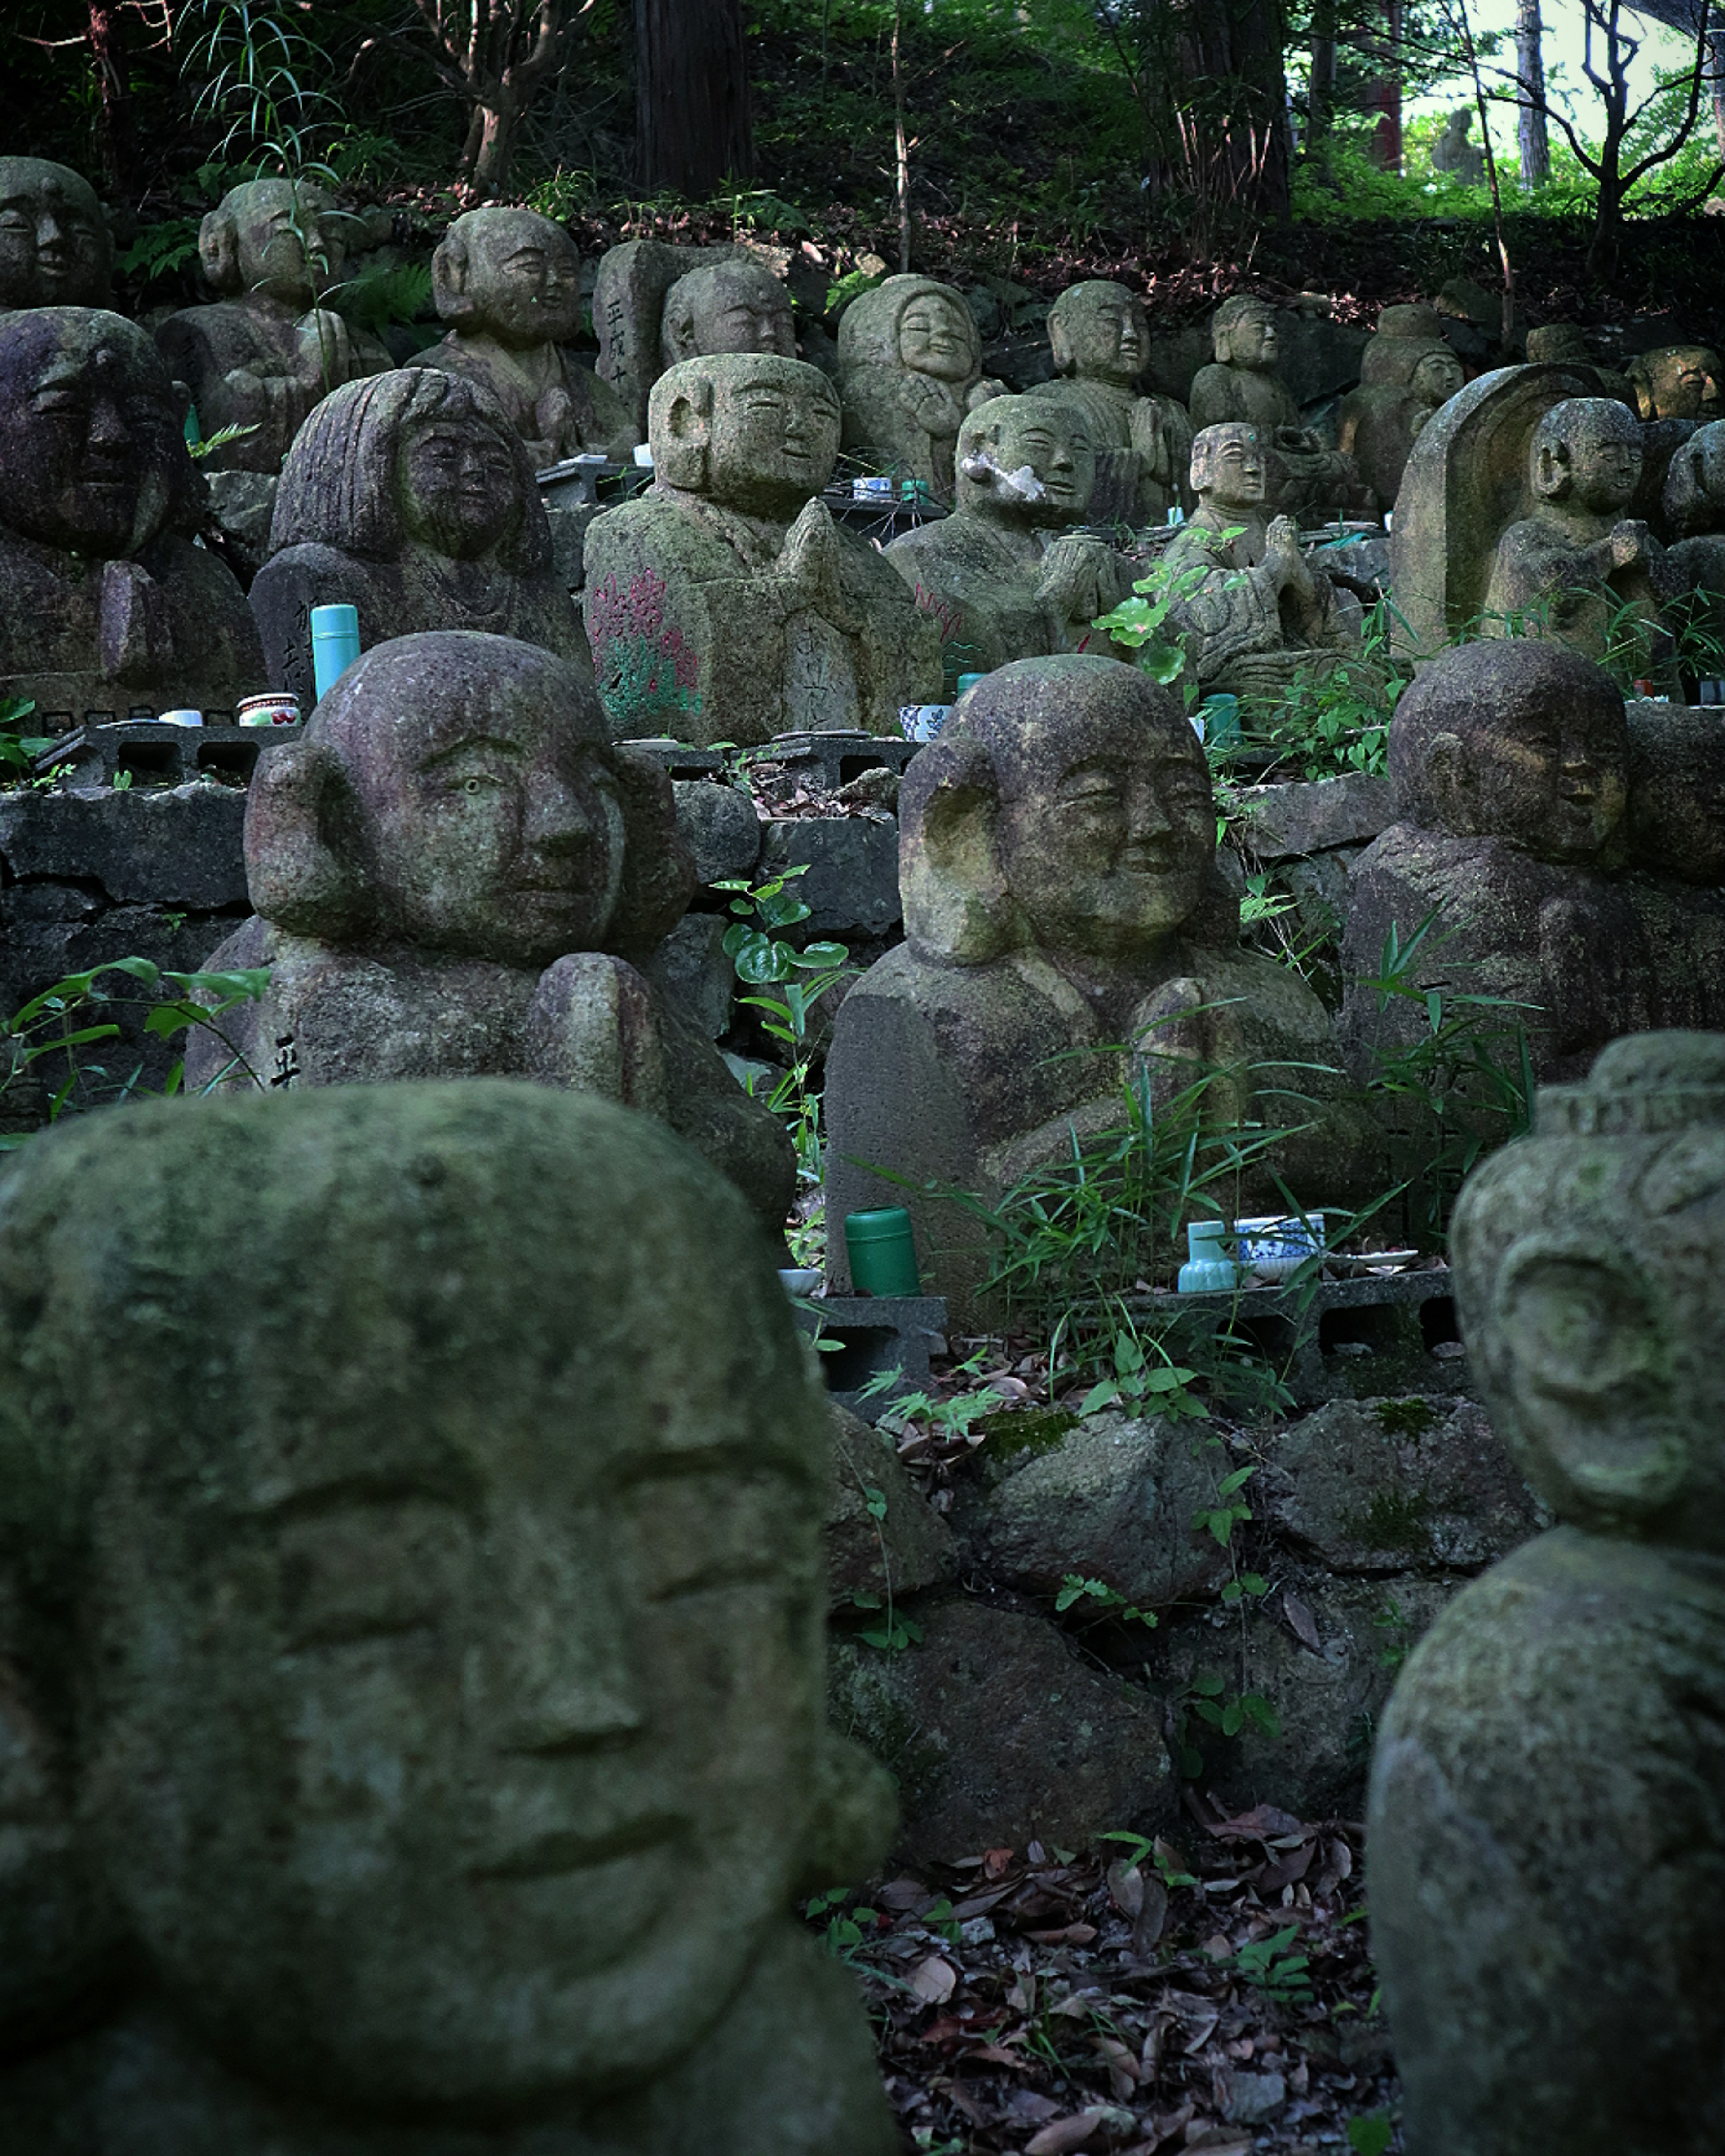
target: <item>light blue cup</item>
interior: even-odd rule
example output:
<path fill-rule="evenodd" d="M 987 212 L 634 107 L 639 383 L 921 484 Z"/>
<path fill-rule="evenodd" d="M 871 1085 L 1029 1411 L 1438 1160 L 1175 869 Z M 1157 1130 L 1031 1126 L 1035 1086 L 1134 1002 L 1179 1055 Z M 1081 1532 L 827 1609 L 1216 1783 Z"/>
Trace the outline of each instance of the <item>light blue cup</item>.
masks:
<path fill-rule="evenodd" d="M 311 629 L 316 697 L 320 701 L 361 654 L 357 608 L 350 604 L 331 604 L 314 607 L 311 612 Z"/>

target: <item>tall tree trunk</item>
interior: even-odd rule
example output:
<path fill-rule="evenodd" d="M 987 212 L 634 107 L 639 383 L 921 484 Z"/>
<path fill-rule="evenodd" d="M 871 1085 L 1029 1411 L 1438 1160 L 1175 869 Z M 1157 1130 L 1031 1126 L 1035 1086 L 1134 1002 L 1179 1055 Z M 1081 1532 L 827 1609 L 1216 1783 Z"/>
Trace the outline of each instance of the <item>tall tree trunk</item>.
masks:
<path fill-rule="evenodd" d="M 1329 136 L 1333 123 L 1337 82 L 1337 0 L 1313 0 L 1311 31 L 1308 151 L 1316 151 Z"/>
<path fill-rule="evenodd" d="M 1518 112 L 1518 143 L 1520 176 L 1522 187 L 1531 188 L 1545 183 L 1550 177 L 1550 153 L 1545 108 L 1545 85 L 1543 59 L 1543 28 L 1540 0 L 1517 0 L 1516 34 L 1517 69 L 1523 102 Z"/>
<path fill-rule="evenodd" d="M 649 191 L 671 187 L 691 196 L 706 196 L 728 176 L 747 177 L 752 170 L 752 151 L 740 0 L 635 0 L 639 162 L 642 184 Z"/>
<path fill-rule="evenodd" d="M 1401 0 L 1384 0 L 1381 18 L 1382 27 L 1371 48 L 1379 71 L 1365 90 L 1364 109 L 1378 116 L 1369 151 L 1373 162 L 1386 171 L 1399 172 L 1402 162 Z"/>
<path fill-rule="evenodd" d="M 471 166 L 471 179 L 476 192 L 487 196 L 501 192 L 510 172 L 519 107 L 504 94 L 496 105 L 481 105 L 475 108 L 475 119 L 480 135 Z"/>
<path fill-rule="evenodd" d="M 1725 159 L 1725 23 L 1716 9 L 1707 40 L 1707 64 L 1712 103 L 1719 155 Z"/>

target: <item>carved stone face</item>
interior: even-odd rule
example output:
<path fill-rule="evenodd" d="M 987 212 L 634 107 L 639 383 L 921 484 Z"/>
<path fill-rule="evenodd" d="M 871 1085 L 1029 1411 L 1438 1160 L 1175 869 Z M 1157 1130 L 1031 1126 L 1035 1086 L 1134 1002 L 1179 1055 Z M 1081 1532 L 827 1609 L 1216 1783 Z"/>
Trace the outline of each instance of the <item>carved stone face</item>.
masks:
<path fill-rule="evenodd" d="M 63 166 L 31 157 L 0 157 L 0 310 L 57 305 L 104 306 L 110 303 L 110 239 L 94 190 L 79 175 Z"/>
<path fill-rule="evenodd" d="M 0 518 L 10 529 L 50 547 L 103 559 L 132 553 L 162 527 L 186 457 L 181 416 L 165 367 L 146 333 L 118 316 L 94 310 L 65 308 L 20 312 L 0 322 L 0 466 L 7 475 Z"/>
<path fill-rule="evenodd" d="M 1224 511 L 1257 511 L 1266 500 L 1269 475 L 1265 444 L 1258 429 L 1239 423 L 1227 423 L 1201 430 L 1194 443 L 1191 482 L 1205 505 Z"/>
<path fill-rule="evenodd" d="M 1279 332 L 1273 311 L 1267 308 L 1250 311 L 1234 320 L 1225 332 L 1228 363 L 1255 372 L 1272 372 L 1280 356 Z"/>
<path fill-rule="evenodd" d="M 470 416 L 464 418 L 436 417 L 411 427 L 401 448 L 398 473 L 403 525 L 408 536 L 437 552 L 458 559 L 476 559 L 498 543 L 519 511 L 515 460 L 510 448 L 495 429 Z"/>
<path fill-rule="evenodd" d="M 1034 524 L 1071 524 L 1082 517 L 1096 485 L 1096 453 L 1081 414 L 1051 400 L 1026 397 L 991 399 L 968 419 L 961 434 L 958 454 L 960 507 L 997 511 L 1012 521 Z M 1010 476 L 1028 469 L 1041 495 L 1021 493 L 1009 485 Z M 986 470 L 973 469 L 986 461 Z"/>
<path fill-rule="evenodd" d="M 837 396 L 825 379 L 804 364 L 762 354 L 759 358 L 734 357 L 711 371 L 713 392 L 707 451 L 707 491 L 715 500 L 764 514 L 791 513 L 825 485 L 838 451 L 840 416 Z"/>
<path fill-rule="evenodd" d="M 962 301 L 937 292 L 924 291 L 913 297 L 906 307 L 899 322 L 899 352 L 903 364 L 910 370 L 948 382 L 968 380 L 975 370 L 977 337 L 974 325 Z"/>
<path fill-rule="evenodd" d="M 762 264 L 735 261 L 694 271 L 673 287 L 665 302 L 665 341 L 668 358 L 677 360 L 704 355 L 763 352 L 795 358 L 796 341 L 791 298 L 788 289 Z"/>
<path fill-rule="evenodd" d="M 1450 352 L 1430 352 L 1420 360 L 1415 370 L 1412 386 L 1421 402 L 1435 408 L 1460 391 L 1464 383 L 1464 371 L 1460 359 Z"/>
<path fill-rule="evenodd" d="M 1550 860 L 1581 860 L 1594 856 L 1620 824 L 1627 800 L 1627 755 L 1620 716 L 1599 706 L 1552 711 L 1541 719 L 1520 718 L 1513 729 L 1476 729 L 1465 743 L 1476 793 L 1491 803 L 1491 827 L 1497 834 L 1519 840 Z"/>
<path fill-rule="evenodd" d="M 1149 333 L 1147 313 L 1142 300 L 1127 287 L 1098 281 L 1079 287 L 1057 302 L 1061 326 L 1076 377 L 1127 387 L 1136 382 L 1149 359 Z"/>
<path fill-rule="evenodd" d="M 467 246 L 466 295 L 478 311 L 468 326 L 487 332 L 507 346 L 525 349 L 548 342 L 563 343 L 576 335 L 581 327 L 580 260 L 567 234 L 551 220 L 526 209 L 489 208 L 467 213 L 457 224 Z"/>
<path fill-rule="evenodd" d="M 321 709 L 317 737 L 340 757 L 353 801 L 348 867 L 368 888 L 381 935 L 431 951 L 541 968 L 561 954 L 598 947 L 620 895 L 624 843 L 623 813 L 598 704 L 572 705 L 556 691 L 562 671 L 547 654 L 526 656 L 511 675 L 478 666 L 429 679 L 422 671 L 401 679 L 387 644 L 352 668 Z"/>
<path fill-rule="evenodd" d="M 1649 355 L 1647 371 L 1652 417 L 1712 420 L 1725 414 L 1725 400 L 1722 400 L 1721 385 L 1725 377 L 1718 356 L 1707 347 L 1685 345 Z"/>
<path fill-rule="evenodd" d="M 341 280 L 346 253 L 341 219 L 326 196 L 317 187 L 301 182 L 296 188 L 284 178 L 254 182 L 230 191 L 221 208 L 233 219 L 240 289 L 298 309 L 310 308 L 319 294 Z"/>
<path fill-rule="evenodd" d="M 1626 408 L 1611 399 L 1574 399 L 1553 409 L 1536 433 L 1533 454 L 1536 489 L 1548 497 L 1568 500 L 1583 511 L 1605 516 L 1622 510 L 1633 500 L 1644 461 L 1640 425 Z"/>

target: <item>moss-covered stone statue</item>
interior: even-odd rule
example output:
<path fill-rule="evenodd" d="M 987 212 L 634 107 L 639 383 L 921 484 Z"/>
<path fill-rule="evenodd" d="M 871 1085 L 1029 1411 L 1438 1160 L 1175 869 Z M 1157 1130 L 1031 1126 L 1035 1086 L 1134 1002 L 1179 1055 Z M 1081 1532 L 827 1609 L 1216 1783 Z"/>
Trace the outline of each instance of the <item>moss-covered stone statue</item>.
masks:
<path fill-rule="evenodd" d="M 205 277 L 222 299 L 170 316 L 154 332 L 174 377 L 189 385 L 204 437 L 233 424 L 255 430 L 210 454 L 208 469 L 275 475 L 301 423 L 324 395 L 352 380 L 382 371 L 393 363 L 384 346 L 316 301 L 342 275 L 350 223 L 323 191 L 310 182 L 266 177 L 232 188 L 203 220 L 198 248 Z"/>
<path fill-rule="evenodd" d="M 1433 311 L 1422 305 L 1395 305 L 1381 310 L 1376 331 L 1362 357 L 1360 385 L 1344 399 L 1338 439 L 1340 450 L 1352 458 L 1379 512 L 1392 510 L 1413 442 L 1435 413 L 1464 386 L 1463 363 L 1442 336 L 1440 321 Z"/>
<path fill-rule="evenodd" d="M 208 513 L 208 490 L 186 450 L 180 401 L 159 352 L 143 330 L 111 313 L 83 307 L 26 309 L 0 318 L 0 695 L 34 699 L 38 725 L 64 726 L 93 711 L 122 718 L 138 705 L 154 711 L 187 705 L 228 711 L 264 685 L 264 660 L 254 621 L 236 580 L 214 553 L 193 543 Z"/>
<path fill-rule="evenodd" d="M 1296 680 L 1349 666 L 1363 685 L 1379 678 L 1363 651 L 1360 602 L 1301 554 L 1296 526 L 1290 516 L 1266 514 L 1278 456 L 1260 426 L 1230 422 L 1203 429 L 1194 439 L 1190 480 L 1200 504 L 1163 555 L 1176 601 L 1174 614 L 1186 645 L 1189 664 L 1204 690 L 1231 692 L 1254 701 L 1280 701 Z"/>
<path fill-rule="evenodd" d="M 528 209 L 489 206 L 465 213 L 451 225 L 433 258 L 434 291 L 439 318 L 450 326 L 446 337 L 414 361 L 480 382 L 496 401 L 523 441 L 536 470 L 587 452 L 627 460 L 639 434 L 616 393 L 566 348 L 583 323 L 579 259 L 566 230 L 552 220 Z"/>
<path fill-rule="evenodd" d="M 1222 302 L 1212 321 L 1213 362 L 1197 370 L 1189 400 L 1191 425 L 1197 434 L 1211 426 L 1234 422 L 1254 425 L 1277 452 L 1271 506 L 1291 512 L 1307 510 L 1330 512 L 1353 501 L 1358 491 L 1358 477 L 1350 460 L 1327 446 L 1304 424 L 1294 396 L 1276 372 L 1281 348 L 1276 311 L 1268 301 L 1241 295 Z"/>
<path fill-rule="evenodd" d="M 1707 423 L 1725 416 L 1725 367 L 1713 349 L 1702 345 L 1674 345 L 1638 354 L 1628 362 L 1625 372 L 1636 398 L 1640 417 L 1645 420 L 1676 418 Z"/>
<path fill-rule="evenodd" d="M 362 649 L 420 630 L 460 628 L 517 638 L 557 652 L 584 668 L 590 663 L 578 613 L 552 567 L 551 536 L 527 448 L 480 384 L 436 370 L 408 367 L 346 386 L 321 403 L 302 429 L 286 463 L 275 509 L 271 555 L 249 596 L 262 633 L 271 685 L 295 690 L 307 712 L 315 701 L 309 616 L 313 605 L 351 603 L 357 611 Z"/>
<path fill-rule="evenodd" d="M 1615 398 L 1634 409 L 1639 408 L 1636 392 L 1626 376 L 1599 364 L 1581 326 L 1571 321 L 1559 321 L 1528 329 L 1525 342 L 1528 363 L 1557 363 L 1589 368 L 1597 378 L 1599 393 Z"/>
<path fill-rule="evenodd" d="M 1703 2156 L 1717 2146 L 1725 2023 L 1725 1035 L 1676 1031 L 1623 1039 L 1604 1050 L 1586 1081 L 1538 1091 L 1532 1135 L 1487 1159 L 1461 1192 L 1450 1240 L 1461 1331 L 1494 1427 L 1560 1522 L 1462 1590 L 1409 1658 L 1380 1728 L 1373 1769 L 1368 1833 L 1372 1938 L 1403 2086 L 1408 2156 Z"/>
<path fill-rule="evenodd" d="M 1139 391 L 1138 383 L 1150 357 L 1150 331 L 1144 302 L 1131 288 L 1106 280 L 1090 279 L 1061 292 L 1049 313 L 1048 331 L 1058 380 L 1035 387 L 1031 395 L 1066 405 L 1082 415 L 1096 454 L 1098 478 L 1091 510 L 1095 521 L 1161 525 L 1172 506 L 1192 506 L 1188 482 L 1193 427 L 1183 406 L 1171 396 Z"/>
<path fill-rule="evenodd" d="M 819 496 L 833 468 L 840 430 L 838 395 L 818 368 L 773 354 L 727 354 L 680 362 L 653 388 L 649 419 L 656 477 L 647 494 L 597 519 L 585 539 L 583 612 L 602 697 L 619 738 L 666 734 L 687 742 L 756 744 L 795 729 L 896 733 L 899 709 L 936 697 L 941 681 L 938 629 L 876 550 L 836 526 Z"/>
<path fill-rule="evenodd" d="M 948 1297 L 954 1322 L 965 1327 L 988 1315 L 978 1293 L 989 1262 L 979 1227 L 963 1209 L 922 1194 L 928 1181 L 990 1199 L 1033 1171 L 1070 1160 L 1073 1145 L 1122 1125 L 1122 1086 L 1138 1070 L 1160 1101 L 1193 1082 L 1194 1062 L 1216 1070 L 1205 1111 L 1225 1123 L 1255 1101 L 1269 1124 L 1310 1124 L 1279 1162 L 1302 1201 L 1319 1204 L 1345 1182 L 1361 1132 L 1334 1104 L 1333 1045 L 1324 1008 L 1296 974 L 1240 946 L 1238 903 L 1216 871 L 1215 808 L 1203 750 L 1178 698 L 1137 669 L 1103 656 L 1070 654 L 1015 663 L 989 675 L 960 699 L 942 736 L 908 767 L 900 796 L 900 880 L 906 941 L 870 968 L 840 1006 L 827 1065 L 829 1278 L 845 1282 L 841 1222 L 850 1211 L 890 1204 L 911 1209 L 925 1287 Z"/>
<path fill-rule="evenodd" d="M 0 1731 L 7 1834 L 0 1843 L 0 2142 L 58 2156 L 891 2156 L 897 2144 L 855 1986 L 791 1912 L 796 1896 L 866 1873 L 891 1830 L 886 1778 L 823 1726 L 824 1419 L 763 1239 L 734 1191 L 660 1125 L 605 1103 L 492 1080 L 146 1106 L 39 1141 L 8 1179 L 0 1239 Z"/>
<path fill-rule="evenodd" d="M 792 299 L 788 288 L 762 262 L 746 256 L 704 265 L 680 277 L 665 295 L 661 318 L 660 346 L 662 362 L 666 367 L 689 358 L 727 352 L 775 352 L 788 359 L 798 357 Z"/>
<path fill-rule="evenodd" d="M 1060 529 L 1085 520 L 1096 464 L 1088 424 L 1078 408 L 1037 397 L 993 398 L 968 415 L 959 432 L 957 509 L 891 542 L 885 556 L 916 592 L 918 605 L 942 621 L 947 673 L 991 670 L 1012 660 L 1081 648 L 1094 636 L 1091 623 L 1127 596 L 1132 577 L 1127 562 L 1101 539 Z"/>
<path fill-rule="evenodd" d="M 1620 403 L 1609 398 L 1568 398 L 1546 412 L 1534 429 L 1528 453 L 1527 485 L 1533 505 L 1532 514 L 1509 525 L 1497 542 L 1481 626 L 1488 634 L 1553 635 L 1592 657 L 1602 658 L 1632 621 L 1648 644 L 1650 671 L 1670 644 L 1663 609 L 1681 582 L 1643 520 L 1625 516 L 1640 482 L 1644 453 L 1641 424 Z"/>
<path fill-rule="evenodd" d="M 202 1034 L 187 1057 L 188 1080 L 290 1088 L 437 1077 L 518 1076 L 609 1098 L 665 1120 L 740 1187 L 765 1225 L 781 1228 L 795 1179 L 789 1145 L 778 1122 L 741 1090 L 708 1042 L 649 978 L 658 943 L 682 916 L 694 888 L 694 865 L 677 836 L 669 783 L 657 768 L 611 747 L 588 675 L 547 651 L 506 638 L 452 629 L 403 638 L 366 652 L 320 703 L 303 737 L 270 752 L 258 768 L 246 803 L 245 862 L 254 916 L 218 948 L 213 966 L 272 968 L 265 998 L 241 1007 L 223 1039 Z"/>
<path fill-rule="evenodd" d="M 1486 179 L 1483 151 L 1469 139 L 1474 116 L 1466 106 L 1450 111 L 1442 131 L 1434 141 L 1430 154 L 1432 168 L 1465 184 L 1481 185 Z"/>
<path fill-rule="evenodd" d="M 1664 526 L 1671 540 L 1665 557 L 1667 573 L 1679 586 L 1679 596 L 1667 603 L 1669 610 L 1688 613 L 1725 649 L 1725 420 L 1715 420 L 1700 427 L 1675 450 L 1666 470 L 1660 503 Z M 1703 660 L 1697 670 L 1704 674 L 1717 671 L 1717 664 Z"/>
<path fill-rule="evenodd" d="M 955 459 L 957 432 L 968 411 L 989 397 L 1004 393 L 1005 384 L 981 378 L 980 337 L 962 292 L 938 280 L 909 274 L 895 275 L 850 303 L 840 319 L 838 335 L 839 380 L 843 407 L 843 446 L 880 468 L 929 485 L 940 501 L 952 501 L 956 482 Z"/>
<path fill-rule="evenodd" d="M 53 305 L 111 308 L 111 238 L 100 202 L 89 183 L 78 172 L 55 162 L 33 157 L 0 157 L 0 311 Z"/>

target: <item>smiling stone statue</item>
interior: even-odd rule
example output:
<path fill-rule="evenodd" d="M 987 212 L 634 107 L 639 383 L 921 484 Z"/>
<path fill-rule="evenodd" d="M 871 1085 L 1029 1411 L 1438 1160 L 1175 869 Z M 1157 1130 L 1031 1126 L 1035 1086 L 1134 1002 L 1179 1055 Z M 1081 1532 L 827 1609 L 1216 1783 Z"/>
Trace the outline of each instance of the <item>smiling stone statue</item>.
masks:
<path fill-rule="evenodd" d="M 606 1104 L 490 1081 L 148 1106 L 40 1141 L 8 1180 L 0 1235 L 0 2145 L 91 2156 L 888 2156 L 896 2143 L 855 1985 L 791 1913 L 795 1897 L 867 1872 L 891 1830 L 886 1777 L 824 1727 L 825 1423 L 768 1250 L 737 1195 L 659 1125 Z"/>
<path fill-rule="evenodd" d="M 1082 416 L 1097 456 L 1098 472 L 1091 513 L 1096 521 L 1162 524 L 1171 506 L 1192 506 L 1188 480 L 1194 428 L 1184 408 L 1172 396 L 1140 391 L 1138 384 L 1150 358 L 1150 331 L 1145 303 L 1130 287 L 1092 279 L 1065 289 L 1049 311 L 1048 329 L 1058 380 L 1034 388 L 1029 395 L 1072 408 Z"/>
<path fill-rule="evenodd" d="M 111 240 L 99 200 L 87 182 L 67 167 L 37 158 L 0 157 L 0 311 L 56 305 L 111 307 Z"/>
<path fill-rule="evenodd" d="M 649 977 L 658 944 L 681 916 L 694 888 L 694 866 L 677 836 L 670 783 L 655 765 L 612 748 L 588 675 L 547 651 L 509 639 L 454 629 L 406 637 L 366 652 L 319 704 L 305 737 L 267 755 L 248 794 L 244 846 L 254 917 L 220 947 L 211 965 L 273 968 L 264 1001 L 244 1006 L 223 1041 L 205 1034 L 187 1059 L 190 1083 L 264 1081 L 279 1087 L 506 1075 L 602 1096 L 661 1117 L 742 1188 L 766 1226 L 780 1229 L 795 1181 L 789 1143 L 776 1120 L 740 1089 L 715 1051 Z"/>
<path fill-rule="evenodd" d="M 966 413 L 989 397 L 1004 393 L 1004 383 L 982 379 L 980 334 L 961 292 L 937 280 L 909 274 L 893 276 L 849 304 L 840 319 L 838 339 L 839 384 L 844 411 L 844 444 L 880 470 L 926 484 L 942 501 L 953 499 L 957 437 Z"/>

